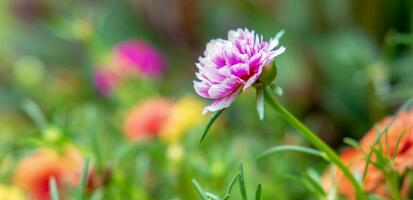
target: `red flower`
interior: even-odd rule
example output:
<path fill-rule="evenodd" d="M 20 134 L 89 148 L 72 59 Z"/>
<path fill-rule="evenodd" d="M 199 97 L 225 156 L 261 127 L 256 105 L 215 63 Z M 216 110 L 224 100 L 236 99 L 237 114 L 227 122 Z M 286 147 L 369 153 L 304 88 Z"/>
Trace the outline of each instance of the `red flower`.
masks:
<path fill-rule="evenodd" d="M 409 168 L 413 168 L 413 111 L 402 112 L 393 118 L 387 118 L 380 122 L 361 139 L 360 145 L 363 152 L 358 149 L 352 148 L 348 148 L 343 150 L 340 155 L 343 162 L 354 172 L 358 172 L 361 176 L 366 165 L 366 161 L 365 159 L 373 147 L 378 149 L 378 145 L 374 146 L 378 134 L 383 131 L 383 133 L 378 143 L 382 146 L 381 152 L 389 159 L 394 159 L 391 163 L 392 168 L 399 173 L 402 174 Z M 385 197 L 389 197 L 389 191 L 387 187 L 383 173 L 371 164 L 369 165 L 364 182 L 364 186 L 367 191 Z M 331 185 L 335 185 L 340 193 L 347 197 L 349 199 L 356 199 L 353 187 L 340 170 L 336 168 L 335 170 L 335 177 L 332 184 L 332 178 L 328 169 L 322 178 L 323 187 L 327 190 L 331 189 Z M 376 157 L 373 152 L 371 159 L 375 161 Z M 405 184 L 402 188 L 406 188 Z"/>
<path fill-rule="evenodd" d="M 50 191 L 49 182 L 51 178 L 55 178 L 60 194 L 62 194 L 67 186 L 76 186 L 80 177 L 82 165 L 82 158 L 74 148 L 66 148 L 64 153 L 60 154 L 50 149 L 43 148 L 37 150 L 33 153 L 19 162 L 14 172 L 13 180 L 15 184 L 24 189 L 29 195 L 31 199 L 38 200 L 46 200 L 50 199 Z"/>
<path fill-rule="evenodd" d="M 127 138 L 131 140 L 136 141 L 145 138 L 151 138 L 159 135 L 163 126 L 166 122 L 170 116 L 172 110 L 173 104 L 170 100 L 159 98 L 157 99 L 151 99 L 146 101 L 132 109 L 129 114 L 128 114 L 124 123 L 124 133 Z"/>

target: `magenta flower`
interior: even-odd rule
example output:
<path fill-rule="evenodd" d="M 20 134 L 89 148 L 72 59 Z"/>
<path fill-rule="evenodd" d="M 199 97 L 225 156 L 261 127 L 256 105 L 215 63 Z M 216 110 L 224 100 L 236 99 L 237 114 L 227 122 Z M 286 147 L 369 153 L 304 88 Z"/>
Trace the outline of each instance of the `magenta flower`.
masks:
<path fill-rule="evenodd" d="M 131 69 L 141 75 L 145 75 L 149 77 L 154 79 L 159 77 L 163 73 L 165 69 L 166 61 L 165 57 L 161 53 L 161 52 L 151 45 L 143 41 L 135 40 L 131 40 L 122 42 L 116 46 L 115 51 L 115 57 L 119 65 L 127 69 Z"/>
<path fill-rule="evenodd" d="M 107 67 L 103 67 L 101 68 L 95 69 L 93 76 L 94 76 L 94 84 L 100 94 L 106 96 L 112 93 L 113 90 L 119 85 L 120 79 L 118 75 L 112 68 Z"/>
<path fill-rule="evenodd" d="M 196 64 L 199 71 L 195 74 L 199 81 L 194 81 L 194 86 L 196 93 L 205 98 L 214 100 L 204 109 L 204 113 L 209 111 L 214 112 L 229 107 L 239 93 L 257 82 L 264 68 L 268 66 L 275 57 L 283 53 L 285 50 L 284 46 L 277 47 L 279 44 L 279 40 L 283 33 L 282 30 L 273 38 L 268 41 L 264 41 L 262 36 L 246 29 L 237 29 L 236 31 L 232 30 L 228 32 L 228 40 L 218 39 L 212 40 L 207 44 L 204 56 L 199 58 Z"/>

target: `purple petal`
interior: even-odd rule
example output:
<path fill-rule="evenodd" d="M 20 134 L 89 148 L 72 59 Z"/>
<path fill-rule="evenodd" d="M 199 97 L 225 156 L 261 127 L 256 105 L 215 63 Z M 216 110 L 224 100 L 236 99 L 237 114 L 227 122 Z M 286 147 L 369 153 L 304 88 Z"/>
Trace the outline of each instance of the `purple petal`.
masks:
<path fill-rule="evenodd" d="M 234 75 L 241 78 L 249 75 L 250 74 L 249 65 L 241 63 L 239 64 L 238 64 L 231 66 L 230 70 L 232 75 Z"/>
<path fill-rule="evenodd" d="M 210 98 L 208 94 L 208 89 L 209 91 L 210 85 L 206 82 L 193 81 L 194 85 L 194 86 L 196 93 L 202 97 L 206 98 Z"/>
<path fill-rule="evenodd" d="M 208 94 L 210 98 L 215 99 L 221 98 L 230 94 L 239 87 L 240 83 L 235 77 L 231 77 L 231 78 L 226 79 L 222 82 L 218 84 L 215 84 L 210 87 L 208 91 Z"/>
<path fill-rule="evenodd" d="M 203 112 L 204 114 L 208 112 L 215 112 L 222 109 L 229 107 L 231 104 L 235 99 L 241 90 L 241 87 L 239 87 L 239 88 L 232 92 L 231 94 L 219 99 L 217 99 L 212 102 L 206 107 L 205 107 Z"/>

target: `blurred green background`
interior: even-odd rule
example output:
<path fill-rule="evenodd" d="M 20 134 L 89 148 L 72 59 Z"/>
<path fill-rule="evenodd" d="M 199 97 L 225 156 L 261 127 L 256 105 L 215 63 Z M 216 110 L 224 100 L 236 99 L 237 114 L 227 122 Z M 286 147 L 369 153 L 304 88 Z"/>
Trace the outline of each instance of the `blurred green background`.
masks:
<path fill-rule="evenodd" d="M 178 163 L 171 161 L 167 154 L 168 145 L 156 140 L 136 144 L 126 141 L 121 133 L 125 113 L 134 105 L 150 97 L 161 96 L 176 100 L 185 95 L 195 95 L 192 82 L 195 78 L 195 63 L 210 39 L 225 38 L 229 29 L 246 27 L 264 35 L 267 40 L 282 29 L 287 31 L 280 42 L 288 49 L 277 61 L 279 71 L 276 83 L 284 89 L 284 95 L 280 98 L 287 107 L 337 150 L 341 148 L 343 137 L 360 138 L 378 120 L 394 112 L 400 104 L 413 95 L 413 54 L 412 50 L 413 0 L 313 0 L 309 1 L 293 0 L 108 0 L 59 1 L 45 0 L 1 0 L 0 6 L 0 184 L 12 185 L 12 172 L 19 160 L 39 146 L 27 140 L 44 140 L 43 132 L 25 111 L 25 107 L 36 104 L 48 121 L 46 129 L 55 128 L 64 134 L 67 141 L 76 145 L 100 167 L 111 170 L 111 177 L 108 183 L 87 196 L 94 199 L 197 199 L 190 179 L 195 178 L 209 191 L 222 194 L 240 162 L 244 164 L 247 187 L 252 196 L 258 182 L 263 185 L 263 199 L 312 199 L 305 185 L 296 181 L 294 177 L 300 176 L 310 167 L 321 173 L 326 165 L 319 159 L 296 153 L 282 154 L 257 162 L 254 157 L 269 147 L 280 144 L 308 145 L 300 136 L 274 113 L 268 111 L 263 122 L 259 121 L 255 109 L 255 95 L 252 90 L 240 96 L 222 116 L 221 121 L 202 144 L 198 142 L 204 124 L 191 128 L 179 144 L 184 150 L 184 159 Z M 126 83 L 109 96 L 99 95 L 93 83 L 93 71 L 106 60 L 117 43 L 130 39 L 138 39 L 150 43 L 165 55 L 168 63 L 165 74 L 157 80 L 137 80 Z M 237 191 L 233 199 L 239 199 Z"/>

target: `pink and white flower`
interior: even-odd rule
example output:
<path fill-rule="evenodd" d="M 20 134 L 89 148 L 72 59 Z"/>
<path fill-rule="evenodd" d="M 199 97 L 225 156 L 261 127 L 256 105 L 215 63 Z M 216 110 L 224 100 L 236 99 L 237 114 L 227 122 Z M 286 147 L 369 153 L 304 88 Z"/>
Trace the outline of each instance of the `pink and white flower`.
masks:
<path fill-rule="evenodd" d="M 239 93 L 257 82 L 264 68 L 277 56 L 283 53 L 286 49 L 282 46 L 279 46 L 279 40 L 283 33 L 282 30 L 273 38 L 268 41 L 264 41 L 262 36 L 257 34 L 253 31 L 246 29 L 229 30 L 227 40 L 223 39 L 216 39 L 212 40 L 208 43 L 204 52 L 204 56 L 199 58 L 196 64 L 198 71 L 196 74 L 198 81 L 194 81 L 194 87 L 197 94 L 205 98 L 214 100 L 204 109 L 204 113 L 209 111 L 214 112 L 229 107 Z"/>

